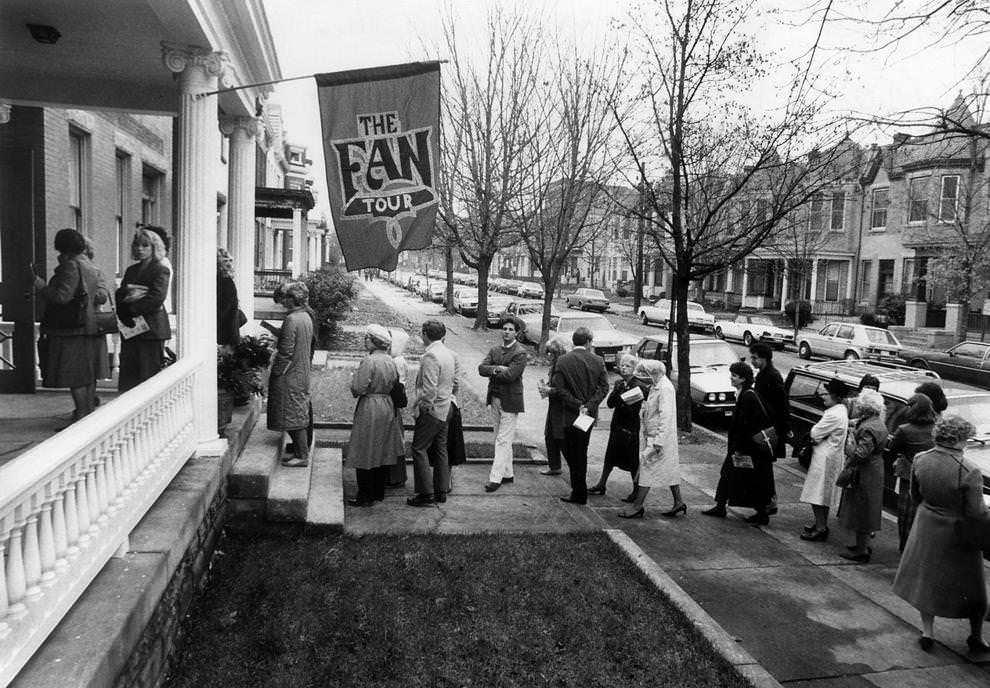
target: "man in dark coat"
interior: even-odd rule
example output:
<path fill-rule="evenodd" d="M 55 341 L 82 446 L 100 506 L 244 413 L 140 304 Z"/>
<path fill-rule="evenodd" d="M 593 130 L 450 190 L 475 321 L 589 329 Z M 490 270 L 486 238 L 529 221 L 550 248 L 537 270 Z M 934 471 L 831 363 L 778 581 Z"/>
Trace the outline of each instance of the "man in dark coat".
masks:
<path fill-rule="evenodd" d="M 501 484 L 514 482 L 513 461 L 513 445 L 518 414 L 524 412 L 523 380 L 522 375 L 528 361 L 527 350 L 516 340 L 523 323 L 513 316 L 506 316 L 499 324 L 502 336 L 502 344 L 491 349 L 478 368 L 480 375 L 489 378 L 486 400 L 493 414 L 495 439 L 494 444 L 494 455 L 489 481 L 484 487 L 488 493 L 498 489 Z"/>
<path fill-rule="evenodd" d="M 606 371 L 602 358 L 591 350 L 592 334 L 587 328 L 581 327 L 574 331 L 572 338 L 574 349 L 557 359 L 551 384 L 551 395 L 562 401 L 564 430 L 564 457 L 568 465 L 570 476 L 571 492 L 569 496 L 561 497 L 561 501 L 577 504 L 587 504 L 586 472 L 587 468 L 587 452 L 591 429 L 590 424 L 585 430 L 575 426 L 574 422 L 581 416 L 588 416 L 593 420 L 597 417 L 598 407 L 605 398 L 609 390 Z"/>
<path fill-rule="evenodd" d="M 777 433 L 778 441 L 774 449 L 772 460 L 785 457 L 786 441 L 790 437 L 789 418 L 789 403 L 782 376 L 772 363 L 772 349 L 767 343 L 757 342 L 750 346 L 750 359 L 757 372 L 753 387 L 764 405 L 771 422 Z M 767 513 L 773 516 L 777 511 L 775 486 L 774 484 L 771 503 L 767 505 Z"/>

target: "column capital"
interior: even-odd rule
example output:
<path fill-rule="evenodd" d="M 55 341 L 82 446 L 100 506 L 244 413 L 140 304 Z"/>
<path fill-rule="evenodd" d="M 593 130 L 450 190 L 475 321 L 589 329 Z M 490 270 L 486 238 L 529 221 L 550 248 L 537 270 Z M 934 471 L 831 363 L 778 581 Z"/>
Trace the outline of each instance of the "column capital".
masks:
<path fill-rule="evenodd" d="M 259 118 L 254 117 L 232 116 L 225 116 L 220 118 L 219 122 L 220 132 L 229 137 L 234 135 L 237 129 L 241 129 L 246 133 L 249 139 L 254 139 L 261 133 L 261 124 Z"/>
<path fill-rule="evenodd" d="M 181 73 L 190 67 L 197 66 L 202 68 L 206 74 L 223 79 L 224 73 L 229 71 L 229 57 L 223 51 L 212 51 L 199 47 L 161 41 L 163 64 L 171 71 L 175 73 Z"/>

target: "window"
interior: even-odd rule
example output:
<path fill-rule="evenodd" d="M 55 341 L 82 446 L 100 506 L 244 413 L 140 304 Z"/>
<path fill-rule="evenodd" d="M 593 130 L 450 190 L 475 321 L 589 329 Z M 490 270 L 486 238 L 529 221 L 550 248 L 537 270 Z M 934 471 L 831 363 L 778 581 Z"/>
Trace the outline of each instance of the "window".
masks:
<path fill-rule="evenodd" d="M 877 230 L 886 228 L 887 223 L 887 211 L 889 203 L 889 190 L 886 188 L 873 190 L 872 195 L 871 229 Z"/>
<path fill-rule="evenodd" d="M 846 281 L 848 273 L 848 262 L 839 260 L 826 260 L 819 263 L 819 278 L 816 298 L 832 302 L 837 301 L 845 297 Z"/>
<path fill-rule="evenodd" d="M 928 177 L 913 178 L 909 182 L 909 197 L 908 222 L 923 222 L 926 220 L 928 211 L 927 206 L 927 191 Z"/>
<path fill-rule="evenodd" d="M 868 260 L 861 261 L 860 274 L 860 285 L 858 295 L 859 299 L 868 299 L 870 298 L 872 262 Z"/>
<path fill-rule="evenodd" d="M 841 325 L 837 331 L 835 335 L 836 339 L 852 340 L 854 336 L 854 329 L 852 325 Z"/>
<path fill-rule="evenodd" d="M 957 217 L 958 200 L 960 175 L 946 175 L 941 177 L 938 217 L 939 222 L 944 223 L 956 222 Z"/>
<path fill-rule="evenodd" d="M 126 154 L 118 151 L 116 157 L 115 181 L 116 185 L 116 209 L 115 213 L 116 233 L 116 247 L 115 254 L 116 260 L 115 271 L 117 275 L 122 274 L 123 266 L 129 262 L 129 251 L 125 254 L 129 243 L 126 228 L 125 215 L 128 205 L 128 195 L 130 163 L 130 157 Z"/>
<path fill-rule="evenodd" d="M 844 228 L 845 204 L 845 192 L 838 191 L 833 194 L 831 201 L 830 230 L 834 232 L 841 232 Z"/>
<path fill-rule="evenodd" d="M 820 232 L 824 227 L 824 200 L 821 194 L 816 194 L 812 197 L 810 206 L 809 229 L 813 232 Z"/>
<path fill-rule="evenodd" d="M 142 173 L 142 223 L 159 225 L 159 212 L 161 185 L 161 173 L 149 167 L 145 167 Z"/>
<path fill-rule="evenodd" d="M 68 180 L 69 223 L 72 228 L 85 234 L 85 203 L 87 195 L 88 186 L 86 160 L 87 143 L 85 134 L 71 129 L 69 133 Z"/>

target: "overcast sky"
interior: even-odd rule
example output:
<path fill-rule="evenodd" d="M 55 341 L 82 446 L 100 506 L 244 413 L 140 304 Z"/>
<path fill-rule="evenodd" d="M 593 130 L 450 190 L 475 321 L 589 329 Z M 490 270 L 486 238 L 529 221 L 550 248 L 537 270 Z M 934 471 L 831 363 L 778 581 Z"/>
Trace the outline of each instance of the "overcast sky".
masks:
<path fill-rule="evenodd" d="M 476 31 L 482 30 L 488 6 L 500 2 L 505 5 L 515 0 L 350 0 L 264 0 L 284 78 L 349 69 L 447 57 L 433 48 L 441 43 L 441 15 L 445 4 L 451 3 L 463 28 Z M 960 79 L 986 47 L 973 42 L 952 42 L 931 48 L 930 36 L 920 35 L 891 54 L 854 54 L 823 51 L 816 62 L 842 89 L 841 107 L 862 112 L 889 113 L 925 106 L 947 106 L 961 87 Z M 319 113 L 314 80 L 304 80 L 278 85 L 272 100 L 281 103 L 289 141 L 308 146 L 318 193 L 318 209 L 327 209 Z M 630 0 L 546 0 L 543 7 L 561 33 L 589 42 L 605 36 L 612 42 L 621 43 L 623 38 L 608 26 L 610 17 L 624 17 Z M 774 52 L 782 62 L 801 54 L 813 43 L 816 27 L 776 24 L 759 29 L 758 36 L 764 47 Z M 829 26 L 823 38 L 823 46 L 834 48 L 846 46 L 868 47 L 862 26 Z M 788 8 L 781 21 L 800 24 L 804 16 L 792 10 L 796 0 L 760 0 L 766 5 Z M 525 0 L 527 8 L 539 4 L 539 0 Z M 848 7 L 856 2 L 840 1 L 835 5 Z"/>

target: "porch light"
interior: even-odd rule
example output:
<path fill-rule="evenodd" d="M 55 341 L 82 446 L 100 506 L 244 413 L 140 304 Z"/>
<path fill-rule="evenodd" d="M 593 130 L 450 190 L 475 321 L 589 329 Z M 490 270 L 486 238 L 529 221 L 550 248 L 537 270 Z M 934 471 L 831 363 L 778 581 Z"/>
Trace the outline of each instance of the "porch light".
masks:
<path fill-rule="evenodd" d="M 62 34 L 54 27 L 49 25 L 32 24 L 30 23 L 26 25 L 35 41 L 44 44 L 55 45 Z"/>

